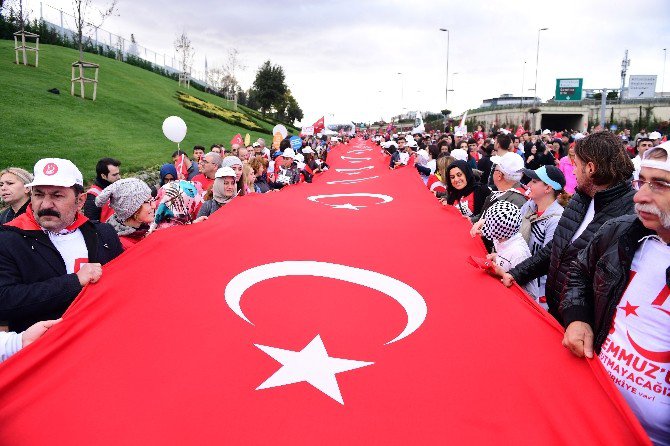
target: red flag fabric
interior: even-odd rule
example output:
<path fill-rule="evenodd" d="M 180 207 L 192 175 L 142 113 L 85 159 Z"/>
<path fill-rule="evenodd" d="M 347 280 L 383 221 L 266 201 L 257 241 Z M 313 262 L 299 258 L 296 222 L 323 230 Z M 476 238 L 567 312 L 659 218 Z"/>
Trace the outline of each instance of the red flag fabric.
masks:
<path fill-rule="evenodd" d="M 236 144 L 241 145 L 239 146 L 244 145 L 244 141 L 241 135 L 241 134 L 237 133 L 230 141 L 231 145 Z"/>
<path fill-rule="evenodd" d="M 313 124 L 315 134 L 316 133 L 318 133 L 326 128 L 325 127 L 324 117 L 323 116 L 319 119 Z"/>
<path fill-rule="evenodd" d="M 649 442 L 598 360 L 577 359 L 561 346 L 562 329 L 518 287 L 510 289 L 470 264 L 470 256 L 484 257 L 483 245 L 468 235 L 469 223 L 437 202 L 413 169 L 389 170 L 376 145 L 358 140 L 332 149 L 327 160 L 331 168 L 308 184 L 293 185 L 275 193 L 239 196 L 202 223 L 159 230 L 106 266 L 100 282 L 86 287 L 59 322 L 37 341 L 0 365 L 0 445 L 221 444 L 588 444 L 629 445 Z M 255 236 L 267 232 L 266 215 L 286 217 L 277 229 L 280 239 Z M 307 241 L 313 249 L 300 249 Z"/>
<path fill-rule="evenodd" d="M 183 155 L 179 155 L 177 159 L 174 163 L 176 169 L 178 174 L 178 179 L 187 179 L 188 175 L 188 168 L 186 165 L 185 160 L 185 156 L 187 155 L 181 154 Z"/>
<path fill-rule="evenodd" d="M 525 131 L 524 127 L 521 125 L 520 124 L 517 128 L 515 135 L 517 137 L 521 137 Z"/>

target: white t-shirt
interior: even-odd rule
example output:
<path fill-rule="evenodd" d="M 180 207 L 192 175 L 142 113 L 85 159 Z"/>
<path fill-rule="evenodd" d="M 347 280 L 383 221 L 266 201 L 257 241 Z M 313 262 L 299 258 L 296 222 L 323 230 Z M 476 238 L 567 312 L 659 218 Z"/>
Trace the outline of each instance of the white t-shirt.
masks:
<path fill-rule="evenodd" d="M 69 274 L 78 272 L 82 264 L 88 263 L 88 253 L 84 238 L 81 230 L 77 229 L 75 231 L 65 234 L 58 234 L 48 233 L 49 238 L 59 252 L 64 261 L 68 275 Z"/>
<path fill-rule="evenodd" d="M 571 240 L 573 242 L 580 237 L 583 232 L 593 219 L 595 214 L 594 204 L 595 200 L 592 199 L 586 213 L 584 218 L 581 224 L 574 235 Z"/>
<path fill-rule="evenodd" d="M 599 359 L 654 443 L 666 445 L 670 444 L 670 301 L 670 290 L 666 283 L 666 270 L 670 265 L 670 247 L 654 236 L 645 240 L 634 256 L 631 268 L 631 279 L 616 311 L 611 331 L 603 344 Z"/>

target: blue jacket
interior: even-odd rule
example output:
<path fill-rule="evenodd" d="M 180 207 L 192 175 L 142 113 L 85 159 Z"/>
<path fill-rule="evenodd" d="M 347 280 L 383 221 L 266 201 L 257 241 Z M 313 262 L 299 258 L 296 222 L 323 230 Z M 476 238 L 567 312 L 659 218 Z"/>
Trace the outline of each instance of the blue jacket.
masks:
<path fill-rule="evenodd" d="M 67 274 L 65 264 L 60 254 L 47 235 L 42 230 L 28 230 L 2 225 L 0 231 L 0 320 L 8 321 L 10 330 L 20 332 L 39 321 L 59 318 L 82 289 L 76 274 Z M 88 221 L 80 227 L 87 247 L 89 262 L 105 264 L 122 253 L 122 247 L 115 229 L 108 224 L 95 221 Z"/>

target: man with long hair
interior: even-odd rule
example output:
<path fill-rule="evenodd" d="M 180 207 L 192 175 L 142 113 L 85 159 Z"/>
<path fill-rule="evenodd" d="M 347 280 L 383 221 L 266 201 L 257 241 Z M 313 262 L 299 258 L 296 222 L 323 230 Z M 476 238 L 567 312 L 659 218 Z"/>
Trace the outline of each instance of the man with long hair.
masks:
<path fill-rule="evenodd" d="M 567 205 L 557 226 L 553 240 L 541 250 L 508 272 L 500 275 L 504 284 L 510 287 L 514 281 L 522 285 L 547 274 L 546 295 L 549 312 L 560 322 L 559 306 L 563 289 L 567 281 L 571 263 L 576 259 L 579 252 L 586 247 L 600 227 L 609 220 L 620 216 L 634 213 L 633 197 L 635 192 L 631 184 L 631 178 L 634 168 L 621 140 L 610 132 L 596 132 L 579 141 L 576 146 L 576 160 L 575 173 L 577 180 L 577 190 Z"/>

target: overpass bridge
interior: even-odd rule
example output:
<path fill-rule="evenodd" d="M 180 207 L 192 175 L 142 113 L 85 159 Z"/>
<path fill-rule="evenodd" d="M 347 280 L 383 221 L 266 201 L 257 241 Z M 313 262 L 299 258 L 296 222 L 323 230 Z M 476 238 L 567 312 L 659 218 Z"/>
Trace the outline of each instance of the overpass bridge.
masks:
<path fill-rule="evenodd" d="M 483 122 L 487 128 L 496 125 L 507 125 L 517 127 L 520 123 L 531 129 L 547 129 L 554 130 L 573 129 L 579 131 L 587 131 L 589 123 L 600 122 L 601 105 L 599 100 L 584 100 L 579 102 L 561 102 L 551 101 L 534 106 L 530 104 L 522 106 L 516 105 L 484 107 L 468 111 L 467 121 L 473 120 L 478 123 Z M 657 98 L 653 100 L 641 101 L 607 101 L 606 106 L 606 122 L 623 124 L 627 121 L 633 122 L 645 120 L 670 121 L 670 98 Z M 540 110 L 535 113 L 529 113 L 533 107 Z"/>

